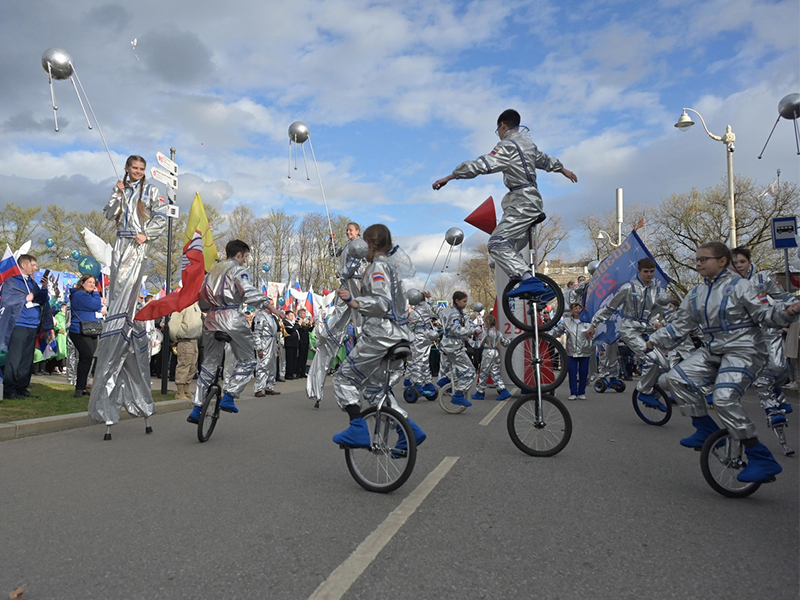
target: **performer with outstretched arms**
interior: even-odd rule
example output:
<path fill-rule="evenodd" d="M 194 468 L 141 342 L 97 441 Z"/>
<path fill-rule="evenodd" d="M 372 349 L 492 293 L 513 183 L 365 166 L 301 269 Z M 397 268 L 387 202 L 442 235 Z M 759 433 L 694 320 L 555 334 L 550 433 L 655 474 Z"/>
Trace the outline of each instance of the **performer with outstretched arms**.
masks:
<path fill-rule="evenodd" d="M 116 221 L 116 241 L 113 249 L 107 310 L 97 351 L 96 365 L 88 410 L 93 419 L 111 425 L 119 421 L 122 405 L 133 416 L 150 417 L 155 411 L 150 380 L 150 346 L 143 321 L 134 321 L 144 274 L 143 267 L 153 241 L 162 235 L 167 226 L 166 205 L 159 196 L 158 189 L 145 181 L 146 161 L 140 156 L 133 155 L 126 160 L 124 181 L 118 181 L 104 212 L 107 219 Z"/>
<path fill-rule="evenodd" d="M 226 244 L 226 259 L 214 265 L 205 278 L 200 290 L 200 306 L 207 314 L 204 325 L 203 338 L 204 356 L 193 401 L 195 406 L 187 419 L 189 423 L 198 424 L 204 397 L 213 380 L 225 350 L 225 342 L 215 339 L 215 331 L 226 332 L 231 338 L 230 347 L 235 359 L 235 367 L 230 377 L 226 380 L 219 408 L 225 412 L 239 413 L 234 401 L 238 397 L 253 376 L 256 366 L 254 337 L 245 314 L 241 309 L 242 304 L 258 307 L 266 307 L 270 300 L 251 284 L 247 270 L 244 266 L 250 251 L 249 244 L 235 238 Z"/>
<path fill-rule="evenodd" d="M 736 478 L 743 482 L 764 481 L 783 471 L 766 446 L 759 442 L 755 425 L 740 404 L 741 397 L 766 362 L 766 348 L 763 335 L 763 326 L 782 327 L 797 319 L 800 303 L 792 299 L 769 306 L 761 303 L 750 283 L 730 270 L 732 258 L 729 248 L 720 242 L 709 242 L 698 247 L 696 254 L 696 270 L 705 280 L 687 294 L 672 321 L 650 336 L 647 347 L 675 347 L 695 328 L 701 327 L 704 345 L 670 371 L 666 378 L 685 417 L 691 415 L 695 433 L 679 442 L 686 447 L 699 449 L 719 427 L 708 414 L 708 406 L 700 390 L 703 385 L 713 384 L 713 404 L 720 419 L 732 436 L 742 442 L 749 462 Z"/>
<path fill-rule="evenodd" d="M 308 379 L 306 385 L 308 397 L 314 401 L 317 409 L 323 395 L 322 391 L 332 360 L 345 340 L 348 324 L 353 321 L 356 339 L 360 334 L 361 315 L 357 311 L 353 310 L 337 295 L 334 299 L 334 309 L 327 322 L 321 321 L 316 329 L 317 349 L 308 373 Z M 360 292 L 361 280 L 365 266 L 364 259 L 353 256 L 353 241 L 359 238 L 360 228 L 357 223 L 352 222 L 347 224 L 346 235 L 348 240 L 342 248 L 336 248 L 332 239 L 332 254 L 341 258 L 337 274 L 341 280 L 343 287 L 349 291 L 351 296 L 357 296 Z"/>
<path fill-rule="evenodd" d="M 540 152 L 531 139 L 528 128 L 520 125 L 521 117 L 517 111 L 509 108 L 498 116 L 496 133 L 501 140 L 490 153 L 458 165 L 451 174 L 433 183 L 433 189 L 438 190 L 454 179 L 470 179 L 481 175 L 502 172 L 505 184 L 509 191 L 502 200 L 503 216 L 488 241 L 489 254 L 512 280 L 522 280 L 521 284 L 512 292 L 514 296 L 529 293 L 540 293 L 548 289 L 535 277 L 518 251 L 527 244 L 527 233 L 530 227 L 544 217 L 543 200 L 537 187 L 536 169 L 560 173 L 572 181 L 577 182 L 577 176 L 556 159 Z"/>

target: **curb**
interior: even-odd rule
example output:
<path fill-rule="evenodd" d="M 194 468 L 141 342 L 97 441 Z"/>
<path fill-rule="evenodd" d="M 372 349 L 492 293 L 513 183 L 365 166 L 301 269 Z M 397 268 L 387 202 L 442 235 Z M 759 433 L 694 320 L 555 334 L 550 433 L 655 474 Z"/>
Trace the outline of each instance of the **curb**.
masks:
<path fill-rule="evenodd" d="M 0 424 L 0 441 L 10 440 L 101 424 L 94 421 L 90 418 L 88 412 L 80 412 L 71 414 L 16 421 Z M 192 406 L 192 402 L 187 400 L 165 400 L 155 404 L 156 410 L 155 415 L 184 410 L 189 410 Z M 123 411 L 121 415 L 120 421 L 136 418 Z"/>

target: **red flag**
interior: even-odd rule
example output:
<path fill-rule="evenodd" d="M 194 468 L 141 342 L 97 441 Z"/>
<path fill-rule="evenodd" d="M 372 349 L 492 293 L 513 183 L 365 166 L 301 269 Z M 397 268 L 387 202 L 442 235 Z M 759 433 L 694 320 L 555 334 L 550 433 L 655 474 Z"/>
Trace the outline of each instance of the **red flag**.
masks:
<path fill-rule="evenodd" d="M 634 231 L 644 227 L 644 222 L 645 224 L 644 218 L 641 218 L 637 224 L 634 228 Z"/>
<path fill-rule="evenodd" d="M 182 287 L 178 290 L 156 300 L 152 300 L 136 314 L 135 321 L 151 320 L 181 311 L 199 300 L 199 292 L 203 282 L 205 273 L 205 263 L 203 253 L 203 242 L 201 233 L 197 230 L 192 239 L 184 246 L 182 261 Z"/>
<path fill-rule="evenodd" d="M 314 305 L 312 292 L 309 291 L 305 300 L 304 305 L 305 308 L 313 320 L 315 317 Z"/>

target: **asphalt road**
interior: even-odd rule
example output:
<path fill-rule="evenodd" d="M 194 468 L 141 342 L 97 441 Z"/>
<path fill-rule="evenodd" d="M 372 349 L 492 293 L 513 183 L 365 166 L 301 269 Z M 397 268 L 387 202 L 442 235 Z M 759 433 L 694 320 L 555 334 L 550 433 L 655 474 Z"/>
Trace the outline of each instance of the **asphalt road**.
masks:
<path fill-rule="evenodd" d="M 403 488 L 388 496 L 365 492 L 349 476 L 342 453 L 329 439 L 348 421 L 333 403 L 330 387 L 320 410 L 313 410 L 299 382 L 287 382 L 281 396 L 256 399 L 248 394 L 240 400 L 239 415 L 224 414 L 210 442 L 200 445 L 183 411 L 153 417 L 154 434 L 145 436 L 143 420 L 131 420 L 115 426 L 111 443 L 102 441 L 104 427 L 97 426 L 0 443 L 0 595 L 26 583 L 25 599 L 309 598 L 324 581 L 342 584 L 342 564 L 359 567 L 343 598 L 421 599 L 425 598 L 670 599 L 762 598 L 796 600 L 799 595 L 799 457 L 784 457 L 753 398 L 746 402 L 765 440 L 784 467 L 783 475 L 745 500 L 731 500 L 714 493 L 701 476 L 698 453 L 680 447 L 677 441 L 692 432 L 689 420 L 676 413 L 665 427 L 646 426 L 632 411 L 629 393 L 590 394 L 587 401 L 566 402 L 575 424 L 572 440 L 562 453 L 552 458 L 532 458 L 513 447 L 506 430 L 507 404 L 487 426 L 478 424 L 496 407 L 493 391 L 461 415 L 447 415 L 433 401 L 404 406 L 430 436 L 419 451 L 415 472 Z M 455 461 L 414 510 L 398 517 L 421 484 L 448 457 Z M 346 562 L 363 541 L 389 523 L 397 530 L 372 559 L 359 554 Z M 788 443 L 800 450 L 796 426 L 800 413 L 795 396 Z"/>

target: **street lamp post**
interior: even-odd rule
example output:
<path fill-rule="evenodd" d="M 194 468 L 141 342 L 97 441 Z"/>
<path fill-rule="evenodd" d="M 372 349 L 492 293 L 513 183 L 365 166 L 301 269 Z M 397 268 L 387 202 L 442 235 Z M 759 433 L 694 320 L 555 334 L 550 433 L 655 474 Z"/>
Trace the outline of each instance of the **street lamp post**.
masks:
<path fill-rule="evenodd" d="M 733 158 L 735 135 L 732 131 L 730 125 L 727 125 L 726 132 L 722 137 L 711 133 L 708 129 L 701 114 L 692 108 L 683 108 L 682 114 L 674 126 L 684 132 L 694 124 L 686 111 L 690 111 L 696 114 L 699 118 L 707 134 L 712 139 L 726 144 L 728 189 L 729 244 L 732 249 L 737 246 L 734 192 Z"/>

